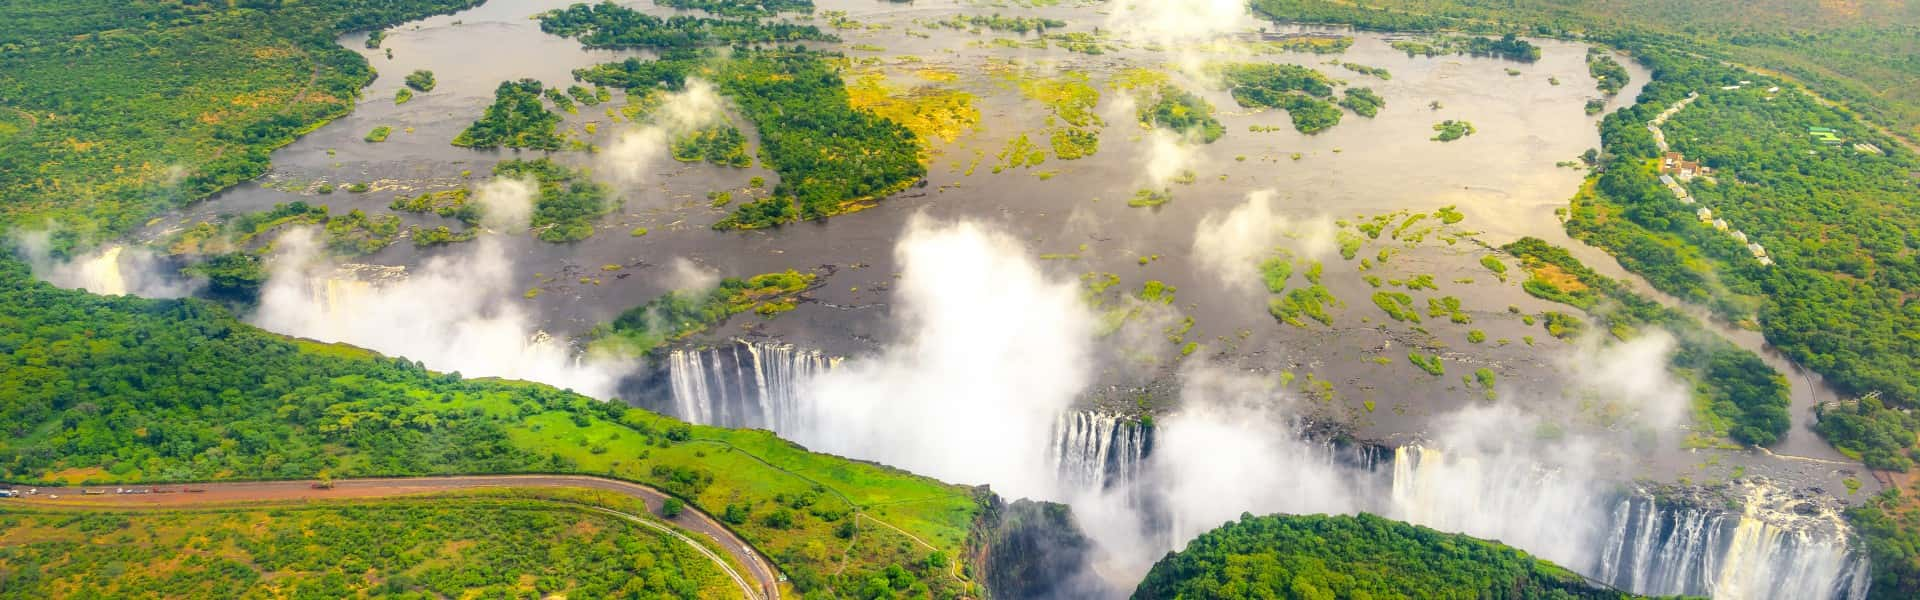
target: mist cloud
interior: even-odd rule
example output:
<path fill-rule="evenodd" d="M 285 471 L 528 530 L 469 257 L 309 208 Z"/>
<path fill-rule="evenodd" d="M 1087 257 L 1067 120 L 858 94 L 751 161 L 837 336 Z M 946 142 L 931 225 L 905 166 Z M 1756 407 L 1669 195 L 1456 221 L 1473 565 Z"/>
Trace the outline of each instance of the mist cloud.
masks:
<path fill-rule="evenodd" d="M 1054 497 L 1058 479 L 1044 458 L 1052 422 L 1078 397 L 1089 381 L 1093 320 L 1080 300 L 1077 281 L 1045 276 L 1022 244 L 1004 232 L 973 221 L 939 222 L 920 215 L 912 219 L 894 252 L 903 270 L 895 291 L 893 317 L 899 330 L 898 339 L 877 356 L 855 358 L 812 381 L 805 391 L 814 424 L 795 436 L 811 447 L 828 452 L 883 459 L 889 463 L 948 481 L 990 483 L 1008 497 Z"/>
<path fill-rule="evenodd" d="M 67 260 L 52 257 L 50 232 L 34 232 L 17 232 L 14 236 L 21 254 L 36 277 L 63 288 L 76 288 L 100 295 L 133 295 L 151 298 L 175 298 L 189 296 L 199 287 L 198 282 L 181 276 L 147 248 L 109 245 Z"/>
<path fill-rule="evenodd" d="M 659 161 L 669 156 L 671 140 L 675 137 L 726 120 L 725 104 L 711 83 L 690 77 L 682 90 L 664 94 L 659 105 L 652 110 L 648 124 L 628 128 L 618 133 L 614 141 L 597 154 L 595 172 L 603 175 L 609 183 L 625 191 L 653 183 L 652 170 Z"/>
<path fill-rule="evenodd" d="M 1182 139 L 1181 135 L 1162 129 L 1156 128 L 1148 133 L 1148 145 L 1143 171 L 1149 184 L 1156 188 L 1167 188 L 1178 177 L 1195 169 L 1200 161 L 1200 148 Z"/>
<path fill-rule="evenodd" d="M 1400 460 L 1415 464 L 1396 463 L 1389 516 L 1445 531 L 1460 532 L 1485 539 L 1499 540 L 1565 566 L 1583 568 L 1597 558 L 1601 525 L 1606 516 L 1607 487 L 1595 471 L 1596 450 L 1592 441 L 1581 436 L 1552 436 L 1554 426 L 1509 405 L 1473 405 L 1439 418 L 1430 442 L 1419 447 L 1402 449 Z"/>
<path fill-rule="evenodd" d="M 434 370 L 541 382 L 601 398 L 611 398 L 625 366 L 592 360 L 581 361 L 569 347 L 549 339 L 536 329 L 534 319 L 521 308 L 511 263 L 498 236 L 482 235 L 464 253 L 438 255 L 404 278 L 372 283 L 321 257 L 310 229 L 290 230 L 275 244 L 281 251 L 251 322 L 272 331 L 326 341 L 346 343 L 422 362 Z"/>
<path fill-rule="evenodd" d="M 1265 376 L 1232 372 L 1213 366 L 1199 365 L 1183 370 L 1182 406 L 1161 420 L 1154 470 L 1167 497 L 1167 508 L 1172 517 L 1170 533 L 1174 548 L 1183 547 L 1189 539 L 1238 517 L 1241 512 L 1309 514 L 1351 512 L 1355 504 L 1348 480 L 1293 431 L 1292 402 L 1283 395 L 1278 381 Z M 1255 460 L 1238 460 L 1234 457 L 1261 457 Z"/>
<path fill-rule="evenodd" d="M 1674 433 L 1686 424 L 1691 404 L 1689 387 L 1674 376 L 1668 367 L 1678 342 L 1670 333 L 1655 329 L 1626 342 L 1612 342 L 1601 333 L 1595 332 L 1581 342 L 1576 353 L 1564 361 L 1562 366 L 1569 373 L 1576 392 L 1594 397 L 1611 412 L 1661 433 Z"/>
<path fill-rule="evenodd" d="M 665 289 L 676 291 L 701 291 L 713 289 L 718 285 L 721 279 L 719 272 L 713 268 L 704 266 L 684 257 L 675 257 L 670 263 L 669 270 L 664 279 Z"/>
<path fill-rule="evenodd" d="M 1256 289 L 1260 281 L 1257 275 L 1258 263 L 1276 254 L 1274 249 L 1284 247 L 1301 258 L 1324 259 L 1335 251 L 1337 228 L 1327 217 L 1297 219 L 1281 214 L 1275 202 L 1275 191 L 1260 190 L 1249 193 L 1245 202 L 1225 212 L 1215 212 L 1204 216 L 1195 229 L 1192 258 L 1196 266 L 1214 275 L 1228 287 L 1244 290 Z"/>
<path fill-rule="evenodd" d="M 1118 0 L 1111 5 L 1104 29 L 1131 43 L 1157 45 L 1170 49 L 1198 42 L 1205 42 L 1249 27 L 1254 24 L 1245 0 Z"/>
<path fill-rule="evenodd" d="M 1208 79 L 1205 67 L 1206 57 L 1195 48 L 1220 38 L 1253 27 L 1254 21 L 1247 8 L 1246 0 L 1116 0 L 1112 4 L 1103 30 L 1134 46 L 1156 47 L 1169 55 L 1170 63 L 1180 71 L 1198 79 Z"/>
<path fill-rule="evenodd" d="M 476 188 L 472 199 L 481 209 L 481 225 L 489 229 L 505 232 L 519 232 L 529 227 L 537 191 L 535 185 L 527 181 L 502 177 L 493 179 Z"/>

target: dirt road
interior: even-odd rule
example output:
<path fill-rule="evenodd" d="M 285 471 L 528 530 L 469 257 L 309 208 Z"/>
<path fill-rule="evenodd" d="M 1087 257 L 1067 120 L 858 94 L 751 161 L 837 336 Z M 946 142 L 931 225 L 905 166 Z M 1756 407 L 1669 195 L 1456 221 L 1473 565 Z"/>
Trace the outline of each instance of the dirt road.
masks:
<path fill-rule="evenodd" d="M 156 489 L 166 493 L 120 494 L 115 487 L 42 488 L 38 495 L 0 499 L 0 503 L 23 505 L 55 505 L 122 509 L 167 508 L 273 501 L 376 498 L 484 488 L 575 488 L 613 492 L 642 500 L 652 517 L 707 537 L 749 571 L 752 582 L 706 547 L 672 530 L 636 516 L 605 509 L 596 509 L 670 534 L 691 545 L 717 563 L 751 599 L 779 599 L 778 576 L 767 560 L 712 517 L 690 505 L 677 517 L 668 519 L 659 512 L 668 496 L 656 489 L 629 482 L 585 476 L 539 475 L 482 476 L 356 479 L 334 480 L 332 489 L 313 488 L 314 480 L 152 485 L 133 486 L 139 489 Z M 82 490 L 106 493 L 91 496 Z"/>

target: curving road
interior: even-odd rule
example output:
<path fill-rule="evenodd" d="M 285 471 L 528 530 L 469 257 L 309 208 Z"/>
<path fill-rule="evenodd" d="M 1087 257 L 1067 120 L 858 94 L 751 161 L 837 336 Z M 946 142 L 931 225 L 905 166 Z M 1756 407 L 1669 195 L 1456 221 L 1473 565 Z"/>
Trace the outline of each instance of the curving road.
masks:
<path fill-rule="evenodd" d="M 507 487 L 526 488 L 576 488 L 613 492 L 641 500 L 653 519 L 670 522 L 683 529 L 706 536 L 750 572 L 744 575 L 706 546 L 672 529 L 635 515 L 599 507 L 591 509 L 675 536 L 715 562 L 741 589 L 747 598 L 779 600 L 779 579 L 770 562 L 714 518 L 689 504 L 679 516 L 669 519 L 659 514 L 668 495 L 651 487 L 623 481 L 586 476 L 544 475 L 500 475 L 440 477 L 351 479 L 335 480 L 331 489 L 316 489 L 313 480 L 152 485 L 140 484 L 137 489 L 155 489 L 164 493 L 117 494 L 112 487 L 44 488 L 37 495 L 5 499 L 0 502 L 123 509 L 160 508 L 270 501 L 392 497 L 444 491 Z M 86 495 L 81 490 L 107 491 L 101 495 Z"/>

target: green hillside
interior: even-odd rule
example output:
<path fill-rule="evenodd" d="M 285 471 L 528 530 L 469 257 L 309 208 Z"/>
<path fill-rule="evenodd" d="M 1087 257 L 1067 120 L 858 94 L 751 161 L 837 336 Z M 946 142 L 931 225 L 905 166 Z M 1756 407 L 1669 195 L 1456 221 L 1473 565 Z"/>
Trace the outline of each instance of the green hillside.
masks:
<path fill-rule="evenodd" d="M 1243 514 L 1241 519 L 1199 536 L 1178 553 L 1170 553 L 1156 563 L 1131 597 L 1137 600 L 1182 599 L 1320 599 L 1343 598 L 1567 599 L 1624 599 L 1638 596 L 1592 587 L 1572 572 L 1499 543 L 1434 530 L 1366 514 L 1355 516 L 1255 516 Z"/>

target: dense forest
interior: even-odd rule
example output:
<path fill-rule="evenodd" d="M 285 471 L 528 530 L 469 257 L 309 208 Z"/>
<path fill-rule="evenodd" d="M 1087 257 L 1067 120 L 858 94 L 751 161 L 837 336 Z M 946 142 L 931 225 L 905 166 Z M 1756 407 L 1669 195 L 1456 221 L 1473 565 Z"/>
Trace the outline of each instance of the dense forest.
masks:
<path fill-rule="evenodd" d="M 593 222 L 611 210 L 608 187 L 592 178 L 582 170 L 567 167 L 544 158 L 529 161 L 519 159 L 504 161 L 495 165 L 494 174 L 500 177 L 528 180 L 537 183 L 539 195 L 535 201 L 531 224 L 538 238 L 544 241 L 559 243 L 583 240 L 594 235 Z"/>
<path fill-rule="evenodd" d="M 142 224 L 151 215 L 265 173 L 269 152 L 320 122 L 345 114 L 373 74 L 363 57 L 334 42 L 338 33 L 373 28 L 478 4 L 478 0 L 395 0 L 377 3 L 325 0 L 290 3 L 244 2 L 232 9 L 221 3 L 104 0 L 17 0 L 6 3 L 7 27 L 0 31 L 0 223 L 56 224 L 55 254 L 63 254 L 84 241 L 101 239 Z"/>
<path fill-rule="evenodd" d="M 201 301 L 95 296 L 38 282 L 15 260 L 0 261 L 0 428 L 0 481 L 104 484 L 222 479 L 534 472 L 586 473 L 636 481 L 670 492 L 712 515 L 737 514 L 730 526 L 774 559 L 802 591 L 832 589 L 849 596 L 878 579 L 906 584 L 907 575 L 935 598 L 957 593 L 969 584 L 929 556 L 959 557 L 978 506 L 972 491 L 882 467 L 807 452 L 766 432 L 694 427 L 652 413 L 539 385 L 432 373 L 403 358 L 384 358 L 352 347 L 289 340 L 238 322 L 223 310 Z M 925 546 L 868 520 L 881 519 L 933 545 Z M 856 539 L 859 553 L 834 552 Z"/>
<path fill-rule="evenodd" d="M 275 205 L 268 210 L 200 222 L 172 234 L 161 241 L 168 253 L 179 256 L 213 255 L 234 252 L 260 253 L 270 248 L 272 234 L 291 226 L 320 226 L 326 250 L 337 256 L 350 257 L 372 254 L 392 243 L 400 230 L 399 217 L 391 215 L 369 215 L 357 209 L 334 215 L 327 206 L 295 201 Z"/>
<path fill-rule="evenodd" d="M 781 175 L 770 197 L 738 206 L 733 214 L 716 224 L 716 228 L 761 228 L 799 220 L 820 218 L 860 209 L 883 196 L 906 188 L 925 174 L 915 135 L 899 124 L 849 106 L 846 86 L 830 62 L 831 55 L 798 49 L 734 50 L 726 58 L 695 51 L 669 52 L 658 60 L 629 59 L 577 71 L 575 76 L 587 82 L 635 90 L 679 88 L 690 75 L 717 81 L 721 90 L 759 130 L 763 162 Z"/>
<path fill-rule="evenodd" d="M 527 593 L 589 597 L 703 598 L 702 589 L 729 589 L 733 584 L 709 560 L 678 540 L 611 515 L 549 501 L 449 497 L 326 505 L 258 507 L 235 511 L 181 511 L 121 513 L 61 510 L 0 513 L 0 535 L 15 541 L 0 547 L 0 572 L 8 573 L 3 598 L 97 597 L 108 598 L 159 597 L 230 598 L 272 596 L 296 598 L 345 598 L 359 595 L 405 597 L 517 597 Z"/>
<path fill-rule="evenodd" d="M 846 86 L 832 62 L 836 56 L 799 47 L 751 49 L 737 47 L 723 54 L 702 48 L 725 44 L 806 40 L 838 41 L 810 26 L 742 20 L 672 17 L 664 20 L 610 3 L 595 5 L 580 4 L 541 15 L 543 31 L 576 38 L 589 47 L 649 46 L 667 50 L 655 60 L 630 59 L 575 71 L 577 80 L 635 91 L 679 89 L 690 75 L 715 81 L 759 132 L 763 162 L 780 174 L 779 182 L 768 198 L 738 205 L 734 213 L 713 226 L 719 229 L 762 228 L 800 220 L 821 218 L 861 209 L 882 197 L 904 189 L 925 174 L 914 134 L 900 125 L 849 105 Z M 740 164 L 739 156 L 727 158 L 728 164 Z"/>
<path fill-rule="evenodd" d="M 1371 118 L 1376 116 L 1381 109 L 1385 107 L 1385 100 L 1370 88 L 1365 87 L 1353 88 L 1349 87 L 1342 91 L 1344 95 L 1339 104 L 1361 116 Z"/>
<path fill-rule="evenodd" d="M 689 132 L 671 142 L 670 151 L 675 159 L 682 162 L 698 162 L 703 161 L 722 166 L 745 167 L 751 166 L 753 159 L 746 146 L 746 139 L 739 129 L 730 123 L 720 123 Z"/>
<path fill-rule="evenodd" d="M 1183 550 L 1158 560 L 1131 596 L 1136 600 L 1201 599 L 1456 598 L 1507 599 L 1624 599 L 1638 596 L 1592 587 L 1572 572 L 1499 543 L 1434 530 L 1365 514 L 1354 516 L 1243 516 L 1198 537 Z"/>
<path fill-rule="evenodd" d="M 1224 127 L 1213 116 L 1214 107 L 1204 99 L 1170 84 L 1162 84 L 1153 102 L 1140 108 L 1138 118 L 1144 124 L 1174 131 L 1210 144 L 1224 134 Z"/>
<path fill-rule="evenodd" d="M 1472 56 L 1498 58 L 1520 62 L 1537 62 L 1541 56 L 1539 48 L 1510 32 L 1497 39 L 1475 36 L 1445 35 L 1422 39 L 1392 41 L 1391 46 L 1404 52 L 1409 56 L 1467 55 Z"/>
<path fill-rule="evenodd" d="M 1920 161 L 1853 118 L 1773 80 L 1647 44 L 1632 47 L 1654 70 L 1654 79 L 1642 93 L 1642 103 L 1608 116 L 1603 123 L 1602 171 L 1574 202 L 1567 227 L 1577 238 L 1609 250 L 1663 291 L 1707 305 L 1726 320 L 1756 321 L 1770 343 L 1851 395 L 1879 394 L 1889 406 L 1906 409 L 1920 401 L 1920 309 L 1911 299 L 1920 290 L 1919 239 L 1910 235 L 1920 223 L 1920 182 L 1912 177 Z M 1701 95 L 1664 126 L 1673 147 L 1716 171 L 1685 186 L 1698 203 L 1683 204 L 1656 178 L 1657 147 L 1644 123 L 1693 92 Z M 1874 430 L 1866 427 L 1827 427 L 1844 450 L 1864 451 L 1846 437 Z M 1840 132 L 1841 143 L 1826 144 L 1809 135 L 1809 127 L 1828 127 Z M 1904 467 L 1891 453 L 1876 453 L 1875 466 Z M 1725 231 L 1697 213 L 1703 207 L 1726 224 Z"/>
<path fill-rule="evenodd" d="M 1693 0 L 1677 2 L 1522 0 L 1487 2 L 1472 0 L 1251 0 L 1255 13 L 1280 21 L 1347 24 L 1378 31 L 1424 31 L 1455 30 L 1486 34 L 1524 33 L 1551 36 L 1584 35 L 1608 37 L 1629 31 L 1687 46 L 1690 52 L 1785 73 L 1818 88 L 1822 93 L 1913 140 L 1920 139 L 1920 95 L 1907 92 L 1920 87 L 1920 12 L 1909 3 L 1830 3 L 1789 0 Z"/>
<path fill-rule="evenodd" d="M 1315 133 L 1339 124 L 1342 114 L 1330 100 L 1333 94 L 1334 81 L 1314 69 L 1290 64 L 1260 63 L 1241 63 L 1220 66 L 1221 74 L 1228 85 L 1231 95 L 1240 106 L 1251 108 L 1277 108 L 1287 110 L 1295 128 L 1302 133 Z"/>
<path fill-rule="evenodd" d="M 1618 282 L 1594 272 L 1565 251 L 1536 238 L 1525 237 L 1501 248 L 1521 260 L 1529 275 L 1522 288 L 1536 297 L 1572 305 L 1588 312 L 1616 339 L 1629 339 L 1653 327 L 1673 333 L 1680 347 L 1671 359 L 1672 367 L 1695 384 L 1695 427 L 1748 444 L 1763 445 L 1774 443 L 1790 426 L 1788 385 L 1785 378 L 1753 354 L 1705 330 L 1694 318 L 1635 293 Z"/>
<path fill-rule="evenodd" d="M 1848 510 L 1846 516 L 1861 539 L 1872 563 L 1872 580 L 1869 597 L 1874 600 L 1893 600 L 1920 597 L 1920 509 L 1914 502 L 1914 494 L 1920 494 L 1920 487 L 1910 485 L 1906 490 L 1890 489 L 1869 501 Z"/>
<path fill-rule="evenodd" d="M 561 118 L 546 108 L 542 100 L 542 83 L 536 80 L 524 79 L 519 81 L 502 82 L 496 89 L 494 102 L 485 109 L 482 116 L 453 139 L 452 144 L 456 146 L 478 148 L 496 148 L 500 147 L 547 150 L 560 150 L 563 140 L 556 130 Z"/>
<path fill-rule="evenodd" d="M 579 4 L 539 15 L 542 31 L 556 35 L 576 38 L 589 47 L 619 48 L 623 47 L 686 48 L 699 46 L 808 41 L 838 41 L 837 37 L 809 25 L 751 19 L 720 19 L 679 15 L 663 18 L 646 14 L 608 1 L 595 5 Z"/>
<path fill-rule="evenodd" d="M 679 290 L 670 292 L 623 312 L 611 323 L 595 330 L 596 347 L 618 344 L 617 350 L 635 355 L 653 352 L 667 342 L 684 338 L 720 325 L 734 315 L 751 312 L 767 318 L 795 308 L 799 295 L 815 285 L 817 275 L 789 270 L 784 272 L 763 274 L 744 279 L 728 277 L 711 290 Z"/>
<path fill-rule="evenodd" d="M 771 17 L 783 12 L 802 13 L 812 13 L 814 6 L 811 0 L 658 0 L 657 5 L 682 9 L 702 10 L 713 14 L 734 17 Z"/>

